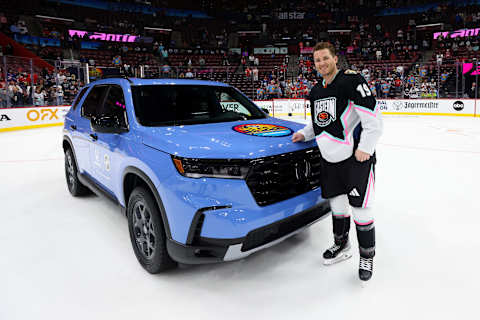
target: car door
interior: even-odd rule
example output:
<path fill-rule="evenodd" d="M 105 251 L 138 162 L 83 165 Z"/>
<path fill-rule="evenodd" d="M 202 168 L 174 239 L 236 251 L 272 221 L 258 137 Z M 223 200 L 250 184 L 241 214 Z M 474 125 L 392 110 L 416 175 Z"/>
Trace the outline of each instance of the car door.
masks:
<path fill-rule="evenodd" d="M 90 145 L 92 141 L 93 132 L 90 123 L 91 116 L 95 114 L 98 109 L 103 103 L 108 87 L 104 85 L 98 85 L 91 88 L 81 107 L 79 117 L 77 117 L 72 134 L 73 142 L 75 150 L 75 154 L 80 173 L 92 176 L 92 168 L 90 162 Z"/>
<path fill-rule="evenodd" d="M 104 133 L 96 132 L 93 134 L 96 139 L 92 140 L 90 152 L 90 162 L 92 165 L 95 178 L 100 185 L 108 192 L 115 196 L 118 190 L 115 189 L 116 182 L 119 177 L 119 169 L 123 153 L 122 148 L 126 132 L 120 133 Z M 118 126 L 122 128 L 128 128 L 128 123 L 126 114 L 124 93 L 122 87 L 118 85 L 109 85 L 103 104 L 95 116 L 102 117 L 118 118 Z"/>

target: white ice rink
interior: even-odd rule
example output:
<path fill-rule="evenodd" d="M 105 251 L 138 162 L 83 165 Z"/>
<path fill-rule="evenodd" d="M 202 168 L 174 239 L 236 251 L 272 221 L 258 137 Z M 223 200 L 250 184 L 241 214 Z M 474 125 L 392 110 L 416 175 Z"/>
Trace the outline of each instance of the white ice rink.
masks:
<path fill-rule="evenodd" d="M 65 180 L 60 127 L 0 133 L 0 320 L 16 320 L 171 319 L 333 319 L 477 319 L 480 312 L 480 188 L 480 119 L 456 117 L 416 117 L 388 116 L 384 118 L 385 130 L 377 149 L 376 199 L 375 216 L 377 247 L 373 279 L 363 287 L 357 277 L 358 255 L 340 264 L 327 267 L 322 264 L 321 253 L 332 243 L 331 218 L 323 220 L 304 233 L 240 261 L 214 265 L 184 266 L 165 274 L 149 275 L 138 263 L 131 248 L 126 219 L 111 201 L 100 197 L 73 198 L 68 192 Z M 352 227 L 351 234 L 356 249 L 356 236 Z"/>

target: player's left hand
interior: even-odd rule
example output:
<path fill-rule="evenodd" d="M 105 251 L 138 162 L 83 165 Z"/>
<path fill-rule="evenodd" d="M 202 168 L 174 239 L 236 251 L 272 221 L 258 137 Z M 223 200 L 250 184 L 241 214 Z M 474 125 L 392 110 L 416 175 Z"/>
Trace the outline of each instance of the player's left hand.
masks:
<path fill-rule="evenodd" d="M 370 159 L 371 155 L 358 149 L 356 150 L 355 151 L 355 157 L 357 161 L 362 162 L 366 161 Z"/>

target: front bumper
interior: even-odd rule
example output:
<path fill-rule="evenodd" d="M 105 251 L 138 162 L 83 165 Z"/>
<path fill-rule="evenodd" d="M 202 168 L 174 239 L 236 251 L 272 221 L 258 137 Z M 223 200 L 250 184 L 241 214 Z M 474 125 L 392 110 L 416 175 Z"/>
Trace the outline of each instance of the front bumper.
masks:
<path fill-rule="evenodd" d="M 255 252 L 274 245 L 302 231 L 311 225 L 328 216 L 330 209 L 329 202 L 325 200 L 319 204 L 286 218 L 256 229 L 251 231 L 243 238 L 229 239 L 217 239 L 207 238 L 199 236 L 199 231 L 195 237 L 195 231 L 192 232 L 191 244 L 186 245 L 173 240 L 167 240 L 167 250 L 172 259 L 178 262 L 186 264 L 198 264 L 211 263 L 235 260 L 243 258 Z M 200 220 L 195 218 L 190 230 L 201 229 L 201 225 L 195 225 L 195 223 L 201 224 Z"/>

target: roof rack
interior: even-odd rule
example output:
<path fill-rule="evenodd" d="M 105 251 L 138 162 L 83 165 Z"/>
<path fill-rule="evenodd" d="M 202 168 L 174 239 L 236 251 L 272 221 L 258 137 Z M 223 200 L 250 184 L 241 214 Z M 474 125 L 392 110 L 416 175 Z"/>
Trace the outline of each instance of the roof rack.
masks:
<path fill-rule="evenodd" d="M 115 75 L 105 75 L 101 77 L 101 79 L 118 78 L 126 79 L 127 80 L 131 83 L 133 83 L 133 82 L 130 78 L 125 75 L 121 74 L 117 74 Z"/>

